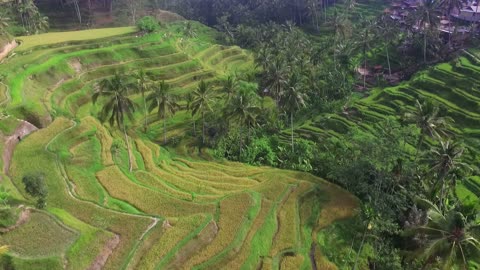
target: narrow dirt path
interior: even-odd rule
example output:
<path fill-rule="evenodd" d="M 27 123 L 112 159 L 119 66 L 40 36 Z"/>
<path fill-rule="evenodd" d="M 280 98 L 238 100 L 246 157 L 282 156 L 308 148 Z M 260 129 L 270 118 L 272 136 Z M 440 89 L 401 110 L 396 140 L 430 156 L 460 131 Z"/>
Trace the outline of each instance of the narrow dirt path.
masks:
<path fill-rule="evenodd" d="M 4 146 L 3 159 L 4 168 L 3 169 L 3 173 L 7 175 L 8 173 L 11 161 L 14 151 L 15 147 L 24 137 L 39 129 L 27 121 L 21 120 L 21 122 L 13 134 L 6 138 Z M 0 179 L 1 182 L 1 176 Z"/>
<path fill-rule="evenodd" d="M 88 269 L 89 270 L 99 270 L 103 269 L 104 266 L 108 259 L 120 242 L 120 236 L 116 234 L 114 234 L 116 235 L 107 242 L 102 250 Z"/>

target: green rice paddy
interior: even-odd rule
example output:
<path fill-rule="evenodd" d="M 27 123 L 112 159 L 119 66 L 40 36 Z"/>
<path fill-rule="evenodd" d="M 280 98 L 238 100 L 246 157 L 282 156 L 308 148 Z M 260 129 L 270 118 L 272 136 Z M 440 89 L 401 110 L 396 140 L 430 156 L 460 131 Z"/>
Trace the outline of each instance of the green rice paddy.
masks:
<path fill-rule="evenodd" d="M 182 23 L 167 25 L 160 33 L 141 37 L 131 33 L 129 28 L 99 30 L 24 38 L 14 57 L 0 67 L 5 83 L 3 108 L 11 117 L 0 120 L 0 131 L 3 137 L 12 134 L 18 124 L 17 118 L 24 119 L 42 128 L 25 138 L 16 146 L 8 176 L 2 174 L 1 186 L 7 186 L 11 191 L 13 204 L 33 204 L 34 200 L 25 193 L 21 179 L 28 173 L 43 173 L 49 190 L 46 211 L 34 211 L 25 224 L 0 236 L 0 243 L 11 245 L 10 257 L 16 269 L 86 269 L 100 265 L 101 269 L 306 269 L 329 262 L 320 252 L 310 253 L 312 245 L 317 242 L 317 233 L 338 220 L 348 219 L 355 214 L 358 202 L 353 196 L 336 186 L 307 174 L 205 159 L 183 140 L 176 149 L 160 147 L 156 142 L 162 141 L 163 122 L 156 119 L 154 114 L 148 116 L 149 130 L 146 135 L 140 132 L 144 114 L 137 112 L 136 121 L 128 124 L 130 143 L 135 161 L 133 172 L 128 171 L 126 146 L 121 133 L 114 128 L 102 125 L 96 118 L 99 107 L 92 104 L 91 98 L 96 82 L 117 72 L 129 72 L 144 68 L 155 81 L 165 80 L 175 87 L 180 94 L 193 90 L 201 79 L 215 84 L 226 73 L 247 71 L 254 66 L 251 53 L 240 48 L 217 45 L 214 40 L 215 30 L 196 24 L 198 38 L 187 38 L 182 35 Z M 191 128 L 192 120 L 184 110 L 167 121 L 169 139 L 180 137 Z M 134 99 L 140 101 L 140 95 L 131 95 Z M 301 206 L 312 211 L 300 212 Z"/>

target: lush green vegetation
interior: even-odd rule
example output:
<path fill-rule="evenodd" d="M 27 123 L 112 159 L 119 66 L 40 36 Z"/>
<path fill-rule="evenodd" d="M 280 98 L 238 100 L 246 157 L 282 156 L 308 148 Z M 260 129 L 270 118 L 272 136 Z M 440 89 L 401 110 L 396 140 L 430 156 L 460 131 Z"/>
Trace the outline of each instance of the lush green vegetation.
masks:
<path fill-rule="evenodd" d="M 480 262 L 480 221 L 478 112 L 480 63 L 475 36 L 455 33 L 444 39 L 438 26 L 441 14 L 449 14 L 458 3 L 423 0 L 401 22 L 381 13 L 388 3 L 347 1 L 334 5 L 328 1 L 226 1 L 221 3 L 178 0 L 162 2 L 162 6 L 216 27 L 220 32 L 193 21 L 160 24 L 151 16 L 137 20 L 137 9 L 150 2 L 120 1 L 139 33 L 132 34 L 134 28 L 113 28 L 23 37 L 23 44 L 0 68 L 5 116 L 0 121 L 6 154 L 15 140 L 13 159 L 4 160 L 8 174 L 2 176 L 0 195 L 3 233 L 0 244 L 11 245 L 1 264 L 21 269 L 63 267 L 83 269 L 96 265 L 109 269 L 209 268 L 260 269 L 475 269 Z M 26 249 L 22 250 L 12 244 L 19 237 L 33 233 L 37 219 L 59 232 L 63 246 L 52 240 L 44 254 L 35 244 L 19 241 Z M 27 13 L 19 12 L 26 33 L 41 32 L 42 20 L 34 4 Z M 22 118 L 43 129 L 25 138 L 16 135 L 22 128 Z M 95 7 L 84 13 L 82 1 L 71 1 L 80 26 Z M 24 209 L 19 204 L 31 205 L 34 197 L 39 210 L 23 221 L 31 209 Z M 108 15 L 116 13 L 111 0 Z"/>
<path fill-rule="evenodd" d="M 211 143 L 213 111 L 223 100 L 219 99 L 227 89 L 222 86 L 229 74 L 245 74 L 245 81 L 236 76 L 232 85 L 241 85 L 245 95 L 255 95 L 256 83 L 246 81 L 253 68 L 252 54 L 235 46 L 215 45 L 216 31 L 195 22 L 170 24 L 155 33 L 141 37 L 126 35 L 119 30 L 93 30 L 120 34 L 113 37 L 82 35 L 53 42 L 47 35 L 38 35 L 24 40 L 16 56 L 0 67 L 8 92 L 5 112 L 11 116 L 0 121 L 4 137 L 14 133 L 19 122 L 8 120 L 15 117 L 26 119 L 44 128 L 21 140 L 16 147 L 7 176 L 2 174 L 2 185 L 8 188 L 8 203 L 13 210 L 20 204 L 35 205 L 39 196 L 38 206 L 45 206 L 44 210 L 32 212 L 25 223 L 1 236 L 0 242 L 11 247 L 1 263 L 15 269 L 61 269 L 64 265 L 73 269 L 84 269 L 96 263 L 107 269 L 151 269 L 169 267 L 217 268 L 228 263 L 235 268 L 257 265 L 291 265 L 289 253 L 299 254 L 306 268 L 313 261 L 326 261 L 321 253 L 310 255 L 316 231 L 337 220 L 353 217 L 359 202 L 345 190 L 308 174 L 222 161 L 212 162 L 211 151 L 198 145 Z M 326 204 L 340 196 L 342 201 L 325 207 L 331 211 L 328 222 L 324 220 L 320 211 L 300 214 L 300 204 L 310 207 L 320 200 Z M 234 118 L 252 127 L 248 115 L 242 117 L 240 106 Z M 140 68 L 145 71 L 129 74 L 130 70 Z M 106 249 L 113 249 L 111 256 L 103 255 Z M 231 102 L 238 99 L 232 91 Z M 104 126 L 100 120 L 112 123 Z M 154 142 L 164 142 L 163 148 Z"/>

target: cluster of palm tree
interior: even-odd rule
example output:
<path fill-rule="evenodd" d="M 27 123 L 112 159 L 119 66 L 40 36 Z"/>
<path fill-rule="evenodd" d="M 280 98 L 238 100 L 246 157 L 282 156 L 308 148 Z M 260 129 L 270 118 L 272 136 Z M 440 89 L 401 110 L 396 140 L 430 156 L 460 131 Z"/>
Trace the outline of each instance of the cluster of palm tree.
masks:
<path fill-rule="evenodd" d="M 407 122 L 413 123 L 420 129 L 420 135 L 416 147 L 416 160 L 424 149 L 426 142 L 429 149 L 423 153 L 424 158 L 431 166 L 430 170 L 433 175 L 431 186 L 432 199 L 439 195 L 435 200 L 438 202 L 442 209 L 446 206 L 445 200 L 447 199 L 448 189 L 454 187 L 455 175 L 453 172 L 458 172 L 458 169 L 468 169 L 468 166 L 461 162 L 460 159 L 464 151 L 461 145 L 457 142 L 452 141 L 453 135 L 451 129 L 452 118 L 440 116 L 439 112 L 439 108 L 429 101 L 421 102 L 417 100 L 414 112 L 405 113 L 405 118 Z"/>
<path fill-rule="evenodd" d="M 164 137 L 164 143 L 167 143 L 167 130 L 166 123 L 169 117 L 173 116 L 182 107 L 179 105 L 180 97 L 175 93 L 175 89 L 165 81 L 155 82 L 151 80 L 143 69 L 134 74 L 128 74 L 124 75 L 116 74 L 111 78 L 102 80 L 97 87 L 91 99 L 95 105 L 101 97 L 103 105 L 98 117 L 103 122 L 108 121 L 111 126 L 116 126 L 123 132 L 129 156 L 129 167 L 132 171 L 131 153 L 127 130 L 127 119 L 131 124 L 134 120 L 134 114 L 139 106 L 131 97 L 133 93 L 140 93 L 142 97 L 143 113 L 143 130 L 147 133 L 149 113 L 157 111 L 157 119 L 163 121 Z M 205 81 L 201 81 L 195 91 L 186 96 L 187 102 L 187 109 L 191 111 L 192 117 L 200 115 L 202 123 L 202 142 L 205 143 L 206 139 L 206 114 L 213 111 L 212 105 L 215 98 L 215 93 L 211 85 Z"/>
<path fill-rule="evenodd" d="M 36 34 L 49 28 L 49 26 L 47 17 L 41 15 L 38 9 L 33 0 L 15 0 L 13 3 L 15 9 L 14 9 L 17 13 L 19 17 L 23 27 L 27 34 Z"/>
<path fill-rule="evenodd" d="M 187 18 L 205 22 L 211 25 L 215 25 L 221 22 L 222 16 L 227 21 L 236 25 L 252 21 L 254 20 L 261 23 L 272 21 L 283 23 L 287 21 L 292 21 L 299 25 L 305 25 L 310 24 L 319 27 L 322 15 L 326 21 L 328 5 L 335 3 L 335 1 L 323 0 L 279 0 L 274 2 L 266 0 L 251 1 L 233 0 L 216 1 L 214 0 L 204 0 L 200 2 L 195 0 L 168 0 L 161 3 L 161 8 L 173 11 Z"/>
<path fill-rule="evenodd" d="M 101 111 L 100 112 L 99 117 L 102 122 L 108 121 L 111 126 L 117 125 L 124 134 L 127 147 L 129 162 L 129 169 L 131 172 L 133 168 L 132 155 L 128 138 L 126 124 L 126 117 L 133 121 L 133 115 L 136 109 L 136 105 L 129 97 L 129 87 L 125 80 L 125 77 L 115 74 L 113 78 L 109 79 L 105 79 L 101 81 L 92 97 L 94 105 L 100 97 L 104 97 L 106 100 Z"/>
<path fill-rule="evenodd" d="M 458 269 L 454 266 L 460 266 L 460 269 L 474 269 L 468 268 L 470 264 L 469 260 L 480 256 L 480 224 L 468 218 L 460 211 L 452 207 L 442 210 L 438 206 L 427 200 L 419 200 L 417 203 L 426 211 L 428 219 L 426 223 L 414 227 L 405 231 L 405 235 L 415 235 L 420 247 L 412 254 L 416 257 L 426 262 L 428 267 L 439 269 Z"/>
<path fill-rule="evenodd" d="M 2 14 L 0 14 L 0 33 L 6 32 L 5 31 L 6 27 L 10 26 L 9 25 L 8 23 L 9 21 L 11 19 Z"/>
<path fill-rule="evenodd" d="M 453 264 L 459 264 L 468 267 L 467 257 L 472 256 L 478 256 L 480 249 L 480 244 L 478 240 L 480 236 L 480 226 L 472 220 L 468 220 L 459 209 L 455 207 L 454 192 L 457 180 L 467 175 L 471 168 L 461 161 L 464 150 L 461 144 L 456 141 L 451 131 L 452 119 L 440 116 L 439 108 L 430 102 L 422 102 L 416 101 L 416 111 L 404 114 L 407 121 L 416 125 L 420 131 L 420 136 L 416 146 L 417 156 L 423 151 L 422 156 L 429 168 L 426 177 L 426 186 L 430 187 L 430 197 L 431 201 L 421 200 L 419 204 L 427 210 L 428 222 L 414 227 L 411 231 L 424 238 L 417 253 L 421 259 L 431 266 L 432 260 L 437 257 L 442 258 L 443 269 L 451 269 Z"/>

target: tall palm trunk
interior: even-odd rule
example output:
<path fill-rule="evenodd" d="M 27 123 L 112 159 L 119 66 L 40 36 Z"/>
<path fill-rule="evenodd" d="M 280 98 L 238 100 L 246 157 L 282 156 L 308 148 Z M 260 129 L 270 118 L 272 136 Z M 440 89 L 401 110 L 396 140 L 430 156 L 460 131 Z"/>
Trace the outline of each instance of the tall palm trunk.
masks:
<path fill-rule="evenodd" d="M 291 140 L 292 152 L 294 152 L 294 135 L 293 120 L 293 112 L 291 112 L 290 115 L 291 132 Z"/>
<path fill-rule="evenodd" d="M 363 87 L 365 90 L 366 86 L 366 82 L 367 70 L 367 61 L 366 52 L 364 52 L 364 70 L 363 83 Z"/>
<path fill-rule="evenodd" d="M 327 20 L 327 0 L 325 0 L 323 1 L 324 5 L 323 3 L 324 9 L 324 19 L 326 24 Z"/>
<path fill-rule="evenodd" d="M 196 136 L 196 121 L 194 118 L 193 123 L 193 132 L 195 138 Z"/>
<path fill-rule="evenodd" d="M 168 143 L 167 142 L 166 129 L 166 116 L 164 116 L 163 120 L 164 136 L 164 144 Z"/>
<path fill-rule="evenodd" d="M 424 45 L 423 49 L 424 57 L 424 62 L 426 65 L 427 59 L 427 33 L 425 30 L 424 37 L 424 42 L 423 46 Z"/>
<path fill-rule="evenodd" d="M 122 119 L 122 126 L 125 138 L 125 143 L 126 141 L 128 155 L 129 165 L 129 171 L 132 172 L 133 168 L 133 164 L 131 152 L 130 146 L 127 133 L 126 130 L 125 122 L 123 120 L 123 116 Z M 117 95 L 115 96 L 117 103 L 118 105 L 119 103 L 118 97 Z M 117 120 L 117 123 L 120 127 L 120 124 Z"/>
<path fill-rule="evenodd" d="M 389 44 L 387 41 L 386 46 L 386 51 L 387 61 L 389 72 L 390 77 L 392 75 L 391 66 L 389 52 Z"/>
<path fill-rule="evenodd" d="M 416 162 L 418 158 L 421 151 L 421 148 L 423 144 L 424 140 L 424 136 L 425 135 L 421 134 L 419 139 L 417 143 L 416 155 L 415 156 L 415 160 Z"/>
<path fill-rule="evenodd" d="M 241 161 L 241 154 L 243 146 L 243 138 L 242 133 L 243 135 L 242 128 L 240 125 L 239 132 L 239 150 L 238 161 Z"/>
<path fill-rule="evenodd" d="M 441 178 L 441 188 L 439 202 L 440 210 L 443 211 L 445 210 L 446 206 L 445 200 L 446 194 L 446 190 L 445 177 L 443 174 Z"/>
<path fill-rule="evenodd" d="M 147 116 L 148 118 L 147 111 L 147 104 L 145 96 L 145 92 L 143 88 L 142 91 L 142 95 L 144 107 L 144 133 L 148 132 L 147 131 Z"/>
<path fill-rule="evenodd" d="M 354 265 L 352 269 L 355 270 L 357 269 L 358 262 L 360 257 L 360 254 L 363 248 L 365 241 L 368 229 L 368 227 L 367 227 L 364 232 L 363 234 L 361 243 L 358 251 L 357 252 L 357 253 Z"/>
<path fill-rule="evenodd" d="M 365 39 L 363 47 L 364 66 L 363 86 L 364 90 L 366 88 L 366 84 L 367 68 L 367 42 L 366 44 L 368 37 L 368 29 L 366 29 L 365 32 Z"/>
<path fill-rule="evenodd" d="M 73 1 L 76 14 L 80 24 L 82 24 L 82 17 L 81 12 L 79 6 L 78 0 L 75 0 Z"/>
<path fill-rule="evenodd" d="M 132 172 L 133 170 L 133 164 L 131 150 L 129 142 L 128 137 L 126 130 L 125 123 L 123 123 L 123 130 L 125 138 L 125 143 L 126 141 L 128 155 L 129 163 L 129 171 Z"/>
<path fill-rule="evenodd" d="M 202 112 L 202 143 L 205 144 L 205 125 L 204 112 Z"/>

